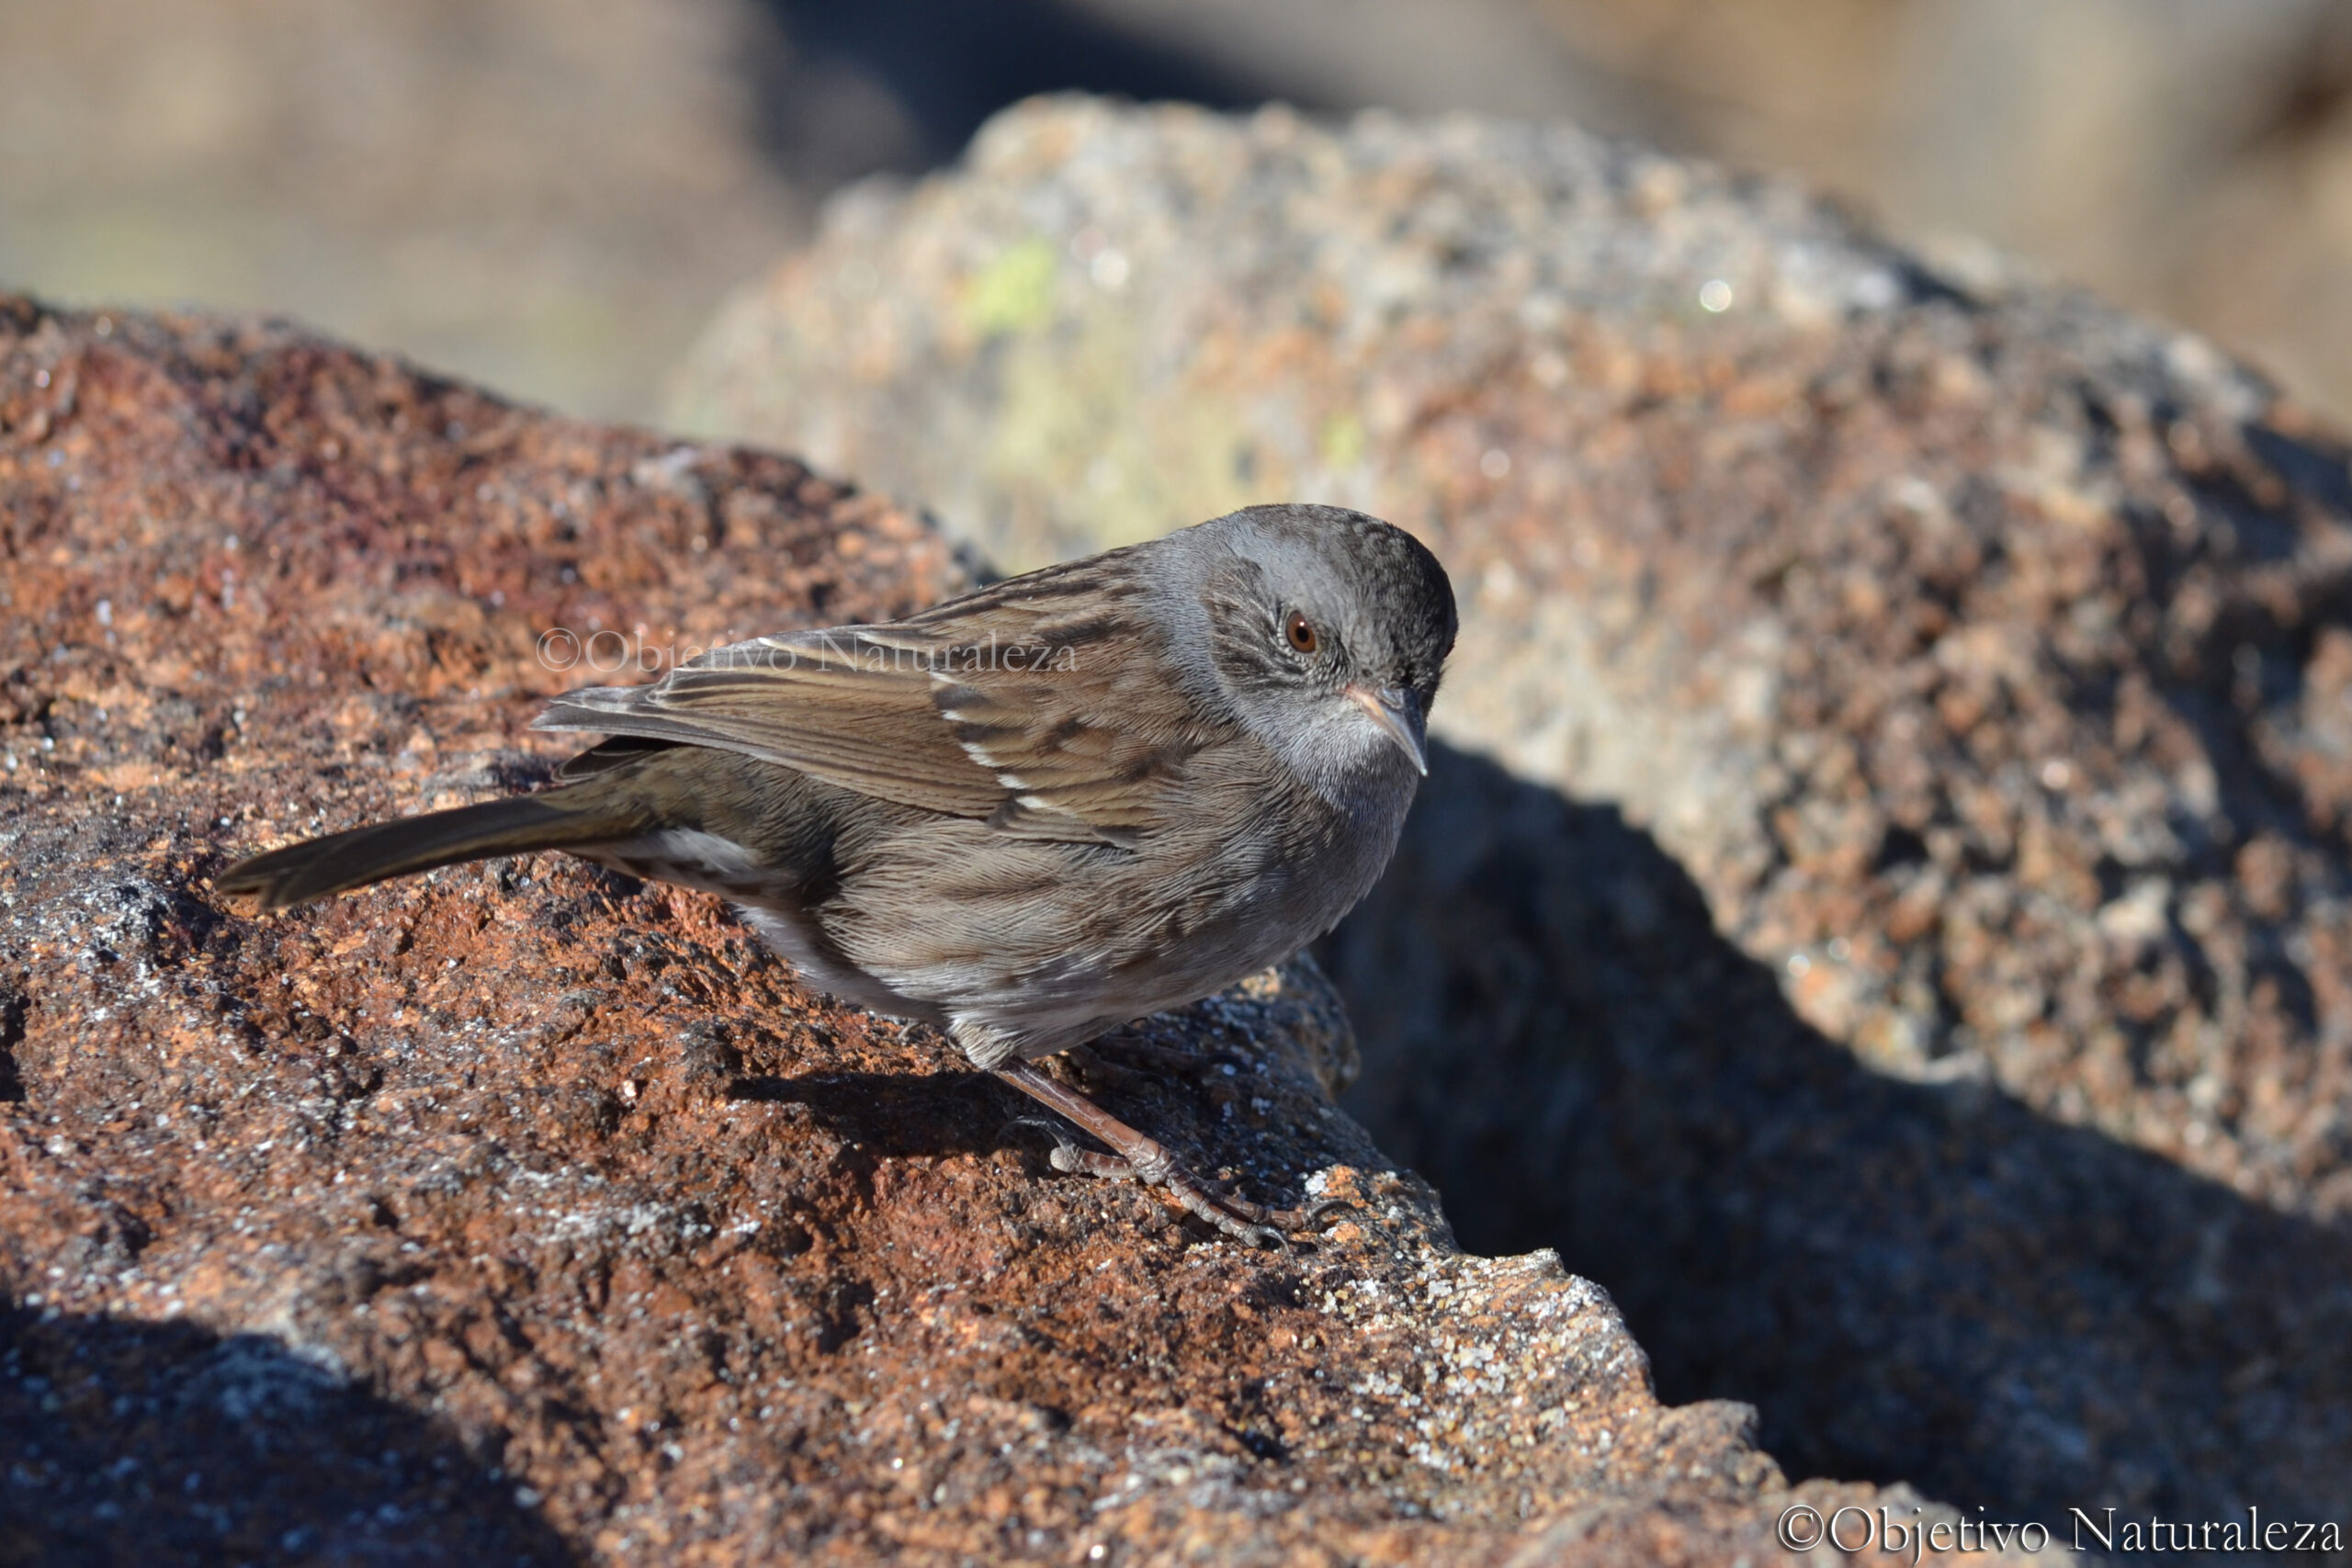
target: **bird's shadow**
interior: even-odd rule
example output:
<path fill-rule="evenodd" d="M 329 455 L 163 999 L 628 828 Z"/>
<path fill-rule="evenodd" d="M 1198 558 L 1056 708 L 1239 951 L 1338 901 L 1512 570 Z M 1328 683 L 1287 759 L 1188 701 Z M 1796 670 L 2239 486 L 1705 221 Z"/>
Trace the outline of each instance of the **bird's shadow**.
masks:
<path fill-rule="evenodd" d="M 0 1302 L 0 1562 L 52 1565 L 385 1561 L 562 1565 L 578 1560 L 529 1499 L 433 1418 L 369 1393 L 270 1337 L 219 1334 L 186 1321 L 142 1322 Z"/>
<path fill-rule="evenodd" d="M 2248 1504 L 2328 1518 L 2352 1511 L 2352 1235 L 2262 1205 L 2144 1151 L 2044 1117 L 1988 1084 L 1904 1082 L 1870 1069 L 1792 1013 L 1773 976 L 1715 931 L 1697 886 L 1654 840 L 1607 807 L 1577 805 L 1471 755 L 1442 748 L 1386 881 L 1318 951 L 1355 1020 L 1366 1066 L 1347 1104 L 1390 1153 L 1435 1180 L 1464 1244 L 1494 1254 L 1551 1246 L 1617 1296 L 1669 1401 L 1727 1396 L 1758 1405 L 1766 1445 L 1794 1472 L 1909 1482 L 1989 1516 L 2064 1524 L 2068 1506 L 2227 1519 Z"/>
<path fill-rule="evenodd" d="M 1027 1102 L 984 1073 L 816 1072 L 797 1074 L 754 1074 L 735 1078 L 727 1086 L 726 1096 L 732 1100 L 800 1108 L 819 1127 L 842 1140 L 859 1144 L 873 1157 L 934 1157 L 960 1154 L 985 1154 L 1002 1145 L 1001 1132 Z"/>
<path fill-rule="evenodd" d="M 835 1139 L 856 1145 L 865 1160 L 1017 1152 L 1035 1170 L 1043 1171 L 1057 1142 L 1099 1150 L 1096 1140 L 988 1072 L 951 1071 L 750 1072 L 730 1079 L 725 1091 L 729 1100 L 791 1107 Z M 1069 1080 L 1099 1107 L 1155 1139 L 1202 1173 L 1236 1167 L 1298 1175 L 1344 1153 L 1310 1139 L 1294 1117 L 1272 1133 L 1218 1115 L 1217 1102 L 1202 1086 L 1225 1054 L 1183 1052 L 1185 1062 L 1171 1062 L 1168 1049 L 1115 1033 L 1072 1055 L 1081 1064 Z M 1302 1201 L 1302 1190 L 1252 1194 L 1283 1203 Z M 1291 1091 L 1316 1093 L 1303 1079 Z"/>

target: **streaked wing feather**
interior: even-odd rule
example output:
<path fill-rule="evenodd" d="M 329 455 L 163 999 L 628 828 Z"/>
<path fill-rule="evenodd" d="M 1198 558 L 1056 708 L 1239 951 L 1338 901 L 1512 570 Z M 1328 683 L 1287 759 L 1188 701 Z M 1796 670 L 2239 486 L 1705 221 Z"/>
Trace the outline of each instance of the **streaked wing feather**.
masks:
<path fill-rule="evenodd" d="M 949 815 L 987 818 L 1004 803 L 1006 788 L 966 754 L 938 719 L 927 671 L 882 660 L 858 669 L 846 634 L 835 632 L 832 645 L 816 641 L 823 633 L 766 639 L 717 650 L 647 686 L 580 690 L 552 701 L 534 727 L 706 745 L 762 758 L 871 796 Z"/>
<path fill-rule="evenodd" d="M 1168 655 L 1133 629 L 1147 624 L 1139 585 L 1129 581 L 1086 596 L 1045 594 L 960 619 L 934 697 L 956 739 L 1014 793 L 991 821 L 1000 830 L 1032 837 L 1076 836 L 1071 824 L 1113 842 L 1131 843 L 1163 819 L 1189 758 L 1207 739 L 1190 720 L 1192 703 L 1172 700 L 1165 686 Z M 1019 646 L 1031 653 L 1024 669 L 1007 669 L 1000 654 L 1006 646 Z M 1000 657 L 977 657 L 984 648 Z"/>
<path fill-rule="evenodd" d="M 709 745 L 763 758 L 873 796 L 952 815 L 980 818 L 1008 836 L 1134 845 L 1161 819 L 1188 758 L 1204 738 L 1180 719 L 1191 710 L 1157 685 L 1166 655 L 1136 637 L 1138 584 L 1116 579 L 1083 592 L 1059 571 L 1012 581 L 899 624 L 786 635 L 719 649 L 648 686 L 577 691 L 552 703 L 537 727 Z"/>

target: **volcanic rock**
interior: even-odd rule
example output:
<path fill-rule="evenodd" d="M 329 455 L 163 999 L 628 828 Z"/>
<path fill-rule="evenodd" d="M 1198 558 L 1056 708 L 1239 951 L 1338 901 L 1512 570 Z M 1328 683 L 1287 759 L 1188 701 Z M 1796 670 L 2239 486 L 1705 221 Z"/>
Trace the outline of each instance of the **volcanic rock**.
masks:
<path fill-rule="evenodd" d="M 1784 1482 L 1732 1404 L 1664 1407 L 1610 1299 L 1548 1255 L 1477 1258 L 1457 1248 L 1430 1189 L 1389 1162 L 1328 1098 L 1354 1060 L 1348 1023 L 1310 960 L 1111 1037 L 1065 1068 L 1118 1110 L 1261 1199 L 1331 1201 L 1324 1231 L 1286 1254 L 1238 1248 L 1130 1186 L 1051 1174 L 1023 1110 L 933 1034 L 811 996 L 715 901 L 552 858 L 456 868 L 262 921 L 226 908 L 208 879 L 232 857 L 295 835 L 535 784 L 561 752 L 525 728 L 537 700 L 570 684 L 644 671 L 729 634 L 907 613 L 967 581 L 966 559 L 916 518 L 783 457 L 566 422 L 266 323 L 62 314 L 12 299 L 0 305 L 0 1561 L 11 1562 L 1765 1562 L 1783 1509 L 1885 1506 L 1898 1521 L 1955 1517 L 1903 1490 Z"/>

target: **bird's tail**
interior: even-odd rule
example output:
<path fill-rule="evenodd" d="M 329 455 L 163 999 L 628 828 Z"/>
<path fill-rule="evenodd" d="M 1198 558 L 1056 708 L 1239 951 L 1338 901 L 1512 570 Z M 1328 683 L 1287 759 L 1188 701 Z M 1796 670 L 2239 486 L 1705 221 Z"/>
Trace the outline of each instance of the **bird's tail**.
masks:
<path fill-rule="evenodd" d="M 651 826 L 649 812 L 597 782 L 379 823 L 285 846 L 240 862 L 215 878 L 216 889 L 264 911 L 280 909 L 374 883 L 458 863 L 536 851 L 562 850 L 632 837 Z"/>

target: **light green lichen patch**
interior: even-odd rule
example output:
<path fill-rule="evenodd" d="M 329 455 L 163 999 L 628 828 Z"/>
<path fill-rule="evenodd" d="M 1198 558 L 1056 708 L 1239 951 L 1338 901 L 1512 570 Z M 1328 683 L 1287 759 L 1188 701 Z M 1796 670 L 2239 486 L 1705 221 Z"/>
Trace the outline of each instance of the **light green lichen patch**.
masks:
<path fill-rule="evenodd" d="M 1155 396 L 1142 389 L 1134 370 L 1138 334 L 1124 311 L 1091 310 L 1074 333 L 1008 344 L 984 466 L 986 474 L 1011 502 L 1008 536 L 990 543 L 1001 569 L 1018 571 L 1071 555 L 1142 540 L 1282 491 L 1287 477 L 1240 457 L 1257 446 L 1238 408 L 1227 399 L 1189 395 L 1198 389 L 1181 383 L 1176 395 Z"/>
<path fill-rule="evenodd" d="M 974 338 L 982 339 L 1027 332 L 1044 325 L 1051 317 L 1058 259 L 1055 246 L 1044 237 L 1035 236 L 1018 242 L 1002 251 L 971 279 L 963 304 L 964 324 Z"/>

